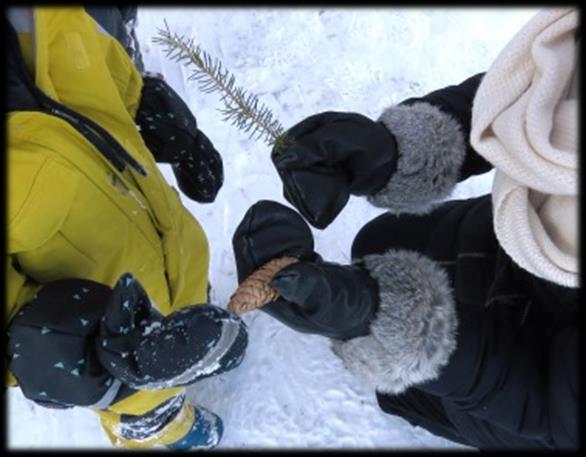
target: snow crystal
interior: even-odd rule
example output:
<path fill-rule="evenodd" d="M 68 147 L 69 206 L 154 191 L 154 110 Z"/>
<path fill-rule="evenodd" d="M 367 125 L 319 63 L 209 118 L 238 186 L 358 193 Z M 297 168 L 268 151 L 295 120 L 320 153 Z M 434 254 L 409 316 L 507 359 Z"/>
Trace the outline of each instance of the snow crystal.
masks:
<path fill-rule="evenodd" d="M 160 327 L 161 327 L 162 323 L 157 321 L 150 324 L 143 329 L 143 331 L 142 335 L 145 336 L 149 335 L 152 332 L 156 329 Z"/>

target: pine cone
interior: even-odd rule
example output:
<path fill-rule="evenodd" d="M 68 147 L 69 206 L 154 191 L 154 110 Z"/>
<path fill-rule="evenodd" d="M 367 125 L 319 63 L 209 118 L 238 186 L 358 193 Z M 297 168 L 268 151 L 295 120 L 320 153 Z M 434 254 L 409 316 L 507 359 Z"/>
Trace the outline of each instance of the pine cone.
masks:
<path fill-rule="evenodd" d="M 270 284 L 271 280 L 282 269 L 299 261 L 296 257 L 284 257 L 273 259 L 266 263 L 245 279 L 231 297 L 228 305 L 228 309 L 237 314 L 242 314 L 259 308 L 271 302 L 275 301 L 278 297 L 278 293 Z"/>

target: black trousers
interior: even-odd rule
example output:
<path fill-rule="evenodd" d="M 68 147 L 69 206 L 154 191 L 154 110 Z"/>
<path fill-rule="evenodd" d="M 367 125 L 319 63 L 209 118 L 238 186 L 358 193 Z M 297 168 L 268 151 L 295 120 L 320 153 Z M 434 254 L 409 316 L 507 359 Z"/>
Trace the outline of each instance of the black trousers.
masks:
<path fill-rule="evenodd" d="M 397 395 L 392 395 L 376 392 L 377 400 L 380 407 L 385 413 L 398 416 L 408 421 L 411 425 L 421 427 L 435 435 L 460 444 L 470 445 L 449 420 L 445 412 L 444 406 L 439 398 L 421 391 L 413 387 L 408 389 L 404 393 Z"/>
<path fill-rule="evenodd" d="M 352 259 L 358 259 L 370 254 L 381 254 L 390 249 L 407 249 L 430 255 L 430 246 L 433 233 L 438 221 L 448 214 L 461 208 L 461 201 L 449 201 L 438 207 L 429 214 L 420 216 L 414 215 L 402 215 L 398 216 L 388 213 L 382 214 L 365 225 L 356 236 L 352 246 Z M 377 392 L 377 400 L 379 405 L 384 412 L 401 417 L 413 425 L 422 427 L 433 434 L 461 444 L 470 445 L 447 417 L 444 406 L 440 398 L 412 387 L 400 395 L 390 395 Z"/>

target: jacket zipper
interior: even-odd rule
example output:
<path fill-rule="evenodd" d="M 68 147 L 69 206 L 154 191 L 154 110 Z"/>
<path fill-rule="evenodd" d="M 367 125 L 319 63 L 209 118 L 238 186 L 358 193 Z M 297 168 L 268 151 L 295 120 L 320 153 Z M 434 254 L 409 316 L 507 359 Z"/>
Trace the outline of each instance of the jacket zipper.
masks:
<path fill-rule="evenodd" d="M 56 102 L 37 89 L 41 97 L 41 101 L 44 106 L 45 111 L 68 122 L 94 145 L 114 166 L 120 172 L 124 171 L 126 163 L 136 171 L 143 176 L 147 175 L 146 170 L 115 140 L 106 130 L 90 119 Z"/>

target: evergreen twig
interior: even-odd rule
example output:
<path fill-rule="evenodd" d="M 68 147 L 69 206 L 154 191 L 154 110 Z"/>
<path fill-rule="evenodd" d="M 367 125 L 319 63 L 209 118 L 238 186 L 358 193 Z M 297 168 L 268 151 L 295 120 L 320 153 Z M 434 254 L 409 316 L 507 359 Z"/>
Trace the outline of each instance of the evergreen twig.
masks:
<path fill-rule="evenodd" d="M 260 103 L 257 96 L 236 85 L 235 77 L 225 68 L 220 60 L 211 56 L 191 39 L 171 31 L 165 20 L 165 29 L 158 29 L 158 36 L 153 38 L 153 42 L 164 46 L 167 57 L 186 66 L 193 65 L 192 72 L 188 79 L 198 81 L 202 91 L 209 93 L 220 92 L 224 107 L 218 109 L 224 116 L 224 121 L 229 121 L 240 129 L 249 133 L 250 138 L 263 139 L 269 146 L 273 146 L 276 153 L 285 148 L 291 141 L 279 121 L 275 119 L 270 109 L 265 105 Z"/>

